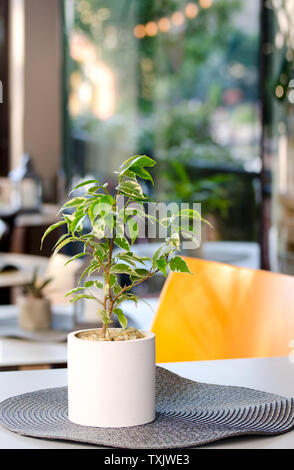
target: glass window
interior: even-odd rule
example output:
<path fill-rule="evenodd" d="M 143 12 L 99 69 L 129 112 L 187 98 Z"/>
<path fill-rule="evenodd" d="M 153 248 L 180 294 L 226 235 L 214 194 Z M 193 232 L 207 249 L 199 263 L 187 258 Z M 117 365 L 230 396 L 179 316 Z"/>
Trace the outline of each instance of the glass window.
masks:
<path fill-rule="evenodd" d="M 134 154 L 148 154 L 161 162 L 156 176 L 160 190 L 158 195 L 161 199 L 188 202 L 203 202 L 202 209 L 207 217 L 213 220 L 215 231 L 207 236 L 217 240 L 254 241 L 258 240 L 258 205 L 260 162 L 259 148 L 260 134 L 259 105 L 258 95 L 259 3 L 255 0 L 200 0 L 196 3 L 183 0 L 67 0 L 65 12 L 69 62 L 66 84 L 68 91 L 67 107 L 70 125 L 65 148 L 70 152 L 71 163 L 68 167 L 68 177 L 76 180 L 89 174 L 108 178 L 122 161 Z"/>
<path fill-rule="evenodd" d="M 294 58 L 294 40 L 293 25 L 294 5 L 292 0 L 268 2 L 264 11 L 266 30 L 264 46 L 265 61 L 264 116 L 264 164 L 269 189 L 264 223 L 269 227 L 269 258 L 271 270 L 287 273 L 294 275 L 294 194 L 293 190 L 294 176 L 294 76 L 293 62 Z"/>
<path fill-rule="evenodd" d="M 8 95 L 8 8 L 8 0 L 1 0 L 0 3 L 0 176 L 7 176 L 9 168 L 9 118 Z M 1 193 L 0 198 L 1 200 Z"/>

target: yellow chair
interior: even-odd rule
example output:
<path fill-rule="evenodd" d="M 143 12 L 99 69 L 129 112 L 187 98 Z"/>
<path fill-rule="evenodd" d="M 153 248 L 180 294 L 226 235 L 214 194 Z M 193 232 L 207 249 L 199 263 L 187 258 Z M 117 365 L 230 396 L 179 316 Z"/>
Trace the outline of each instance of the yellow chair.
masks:
<path fill-rule="evenodd" d="M 160 298 L 159 307 L 151 329 L 156 335 L 156 362 L 169 362 L 258 357 L 284 356 L 289 354 L 289 342 L 294 339 L 294 277 L 285 275 L 236 267 L 229 265 L 192 258 L 185 258 L 193 274 L 171 273 L 164 286 Z"/>

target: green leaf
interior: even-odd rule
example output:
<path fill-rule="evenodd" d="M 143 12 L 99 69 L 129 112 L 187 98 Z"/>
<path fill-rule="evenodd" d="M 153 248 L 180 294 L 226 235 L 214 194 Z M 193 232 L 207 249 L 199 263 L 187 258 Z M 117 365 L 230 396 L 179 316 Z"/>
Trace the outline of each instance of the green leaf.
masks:
<path fill-rule="evenodd" d="M 132 217 L 130 216 L 141 218 L 139 219 L 143 220 L 147 219 L 153 221 L 151 222 L 156 222 L 160 223 L 160 220 L 153 216 L 152 216 L 143 210 L 142 210 L 138 208 L 128 207 L 122 211 L 120 212 L 123 212 L 124 211 L 127 217 Z M 138 204 L 138 202 L 135 203 Z"/>
<path fill-rule="evenodd" d="M 157 266 L 156 261 L 161 258 L 164 257 L 168 257 L 170 253 L 171 253 L 174 251 L 174 247 L 169 244 L 165 242 L 158 248 L 158 249 L 154 254 L 152 260 L 152 264 L 153 268 L 156 268 Z"/>
<path fill-rule="evenodd" d="M 116 189 L 120 192 L 133 199 L 139 198 L 140 199 L 145 199 L 142 188 L 141 187 L 138 182 L 132 181 L 126 181 L 121 183 L 120 183 L 118 187 Z"/>
<path fill-rule="evenodd" d="M 140 257 L 136 255 L 136 254 L 130 251 L 125 253 L 120 253 L 116 256 L 119 257 L 126 256 L 130 259 L 139 263 L 140 263 L 144 265 L 145 263 L 145 261 L 149 261 L 152 260 L 148 257 Z"/>
<path fill-rule="evenodd" d="M 88 271 L 88 276 L 92 274 L 93 273 L 98 270 L 99 271 L 100 271 L 101 267 L 100 263 L 98 261 L 94 260 L 91 263 L 89 273 Z"/>
<path fill-rule="evenodd" d="M 93 179 L 94 180 L 88 180 L 81 183 L 76 186 L 72 189 L 71 193 L 76 190 L 82 187 L 86 186 L 90 184 L 94 184 L 96 183 L 100 185 L 102 184 L 97 180 Z"/>
<path fill-rule="evenodd" d="M 99 219 L 98 222 L 97 220 L 93 226 L 91 234 L 93 234 L 97 239 L 101 239 L 105 237 L 105 230 L 106 230 L 105 226 L 105 222 L 103 219 Z"/>
<path fill-rule="evenodd" d="M 95 270 L 100 268 L 100 266 L 99 262 L 94 260 L 95 261 L 92 261 L 90 265 L 84 270 L 79 280 L 78 284 L 80 284 L 82 280 L 87 274 L 89 275 L 95 271 Z"/>
<path fill-rule="evenodd" d="M 167 271 L 168 263 L 166 259 L 167 258 L 160 258 L 156 260 L 156 265 L 160 271 L 164 274 L 165 277 L 167 277 Z"/>
<path fill-rule="evenodd" d="M 130 246 L 126 238 L 124 237 L 115 237 L 114 242 L 117 246 L 127 251 L 131 250 L 130 249 Z"/>
<path fill-rule="evenodd" d="M 177 232 L 174 232 L 171 236 L 166 238 L 166 244 L 171 246 L 172 247 L 176 250 L 179 251 L 180 249 L 180 238 L 178 230 Z"/>
<path fill-rule="evenodd" d="M 133 274 L 130 277 L 131 281 L 134 282 L 135 282 L 139 280 L 144 278 L 150 274 L 150 273 L 151 272 L 146 269 L 135 269 Z"/>
<path fill-rule="evenodd" d="M 89 255 L 89 253 L 87 252 L 83 252 L 81 253 L 80 253 L 70 258 L 65 264 L 65 266 L 72 262 L 73 261 L 82 257 Z"/>
<path fill-rule="evenodd" d="M 133 157 L 132 157 L 122 164 L 120 174 L 122 175 L 128 170 L 130 170 L 134 172 L 134 168 L 137 168 L 152 167 L 156 165 L 155 161 L 149 157 L 145 155 L 137 155 Z"/>
<path fill-rule="evenodd" d="M 115 257 L 118 258 L 118 259 L 128 263 L 129 264 L 133 267 L 136 267 L 137 263 L 134 259 L 134 258 L 130 256 L 127 253 L 123 252 L 125 253 L 120 253 Z"/>
<path fill-rule="evenodd" d="M 202 220 L 202 218 L 199 212 L 192 209 L 182 209 L 183 210 L 179 211 L 179 214 L 177 215 L 183 218 L 190 218 L 194 219 L 194 218 L 198 220 Z"/>
<path fill-rule="evenodd" d="M 102 261 L 106 258 L 108 249 L 108 244 L 106 248 L 102 242 L 100 245 L 95 243 L 93 243 L 93 245 L 95 248 L 95 255 Z"/>
<path fill-rule="evenodd" d="M 103 185 L 99 184 L 101 185 L 96 185 L 90 188 L 89 188 L 88 192 L 89 194 L 93 194 L 94 193 L 100 189 L 102 189 L 107 193 L 108 193 L 107 189 L 108 185 L 108 183 L 104 183 Z M 95 196 L 97 196 L 100 194 L 95 194 Z"/>
<path fill-rule="evenodd" d="M 171 271 L 176 272 L 188 273 L 193 274 L 189 269 L 188 265 L 186 263 L 181 257 L 177 256 L 171 260 L 169 264 Z"/>
<path fill-rule="evenodd" d="M 113 287 L 117 282 L 117 276 L 115 274 L 111 274 L 110 272 L 109 279 L 110 288 L 114 288 Z"/>
<path fill-rule="evenodd" d="M 115 284 L 113 287 L 113 291 L 115 295 L 117 295 L 122 291 L 122 287 L 118 284 Z"/>
<path fill-rule="evenodd" d="M 78 287 L 76 288 L 75 288 L 71 290 L 66 293 L 65 297 L 67 297 L 73 294 L 77 294 L 75 293 L 80 292 L 84 290 L 86 288 L 84 287 Z"/>
<path fill-rule="evenodd" d="M 118 274 L 122 273 L 129 274 L 134 274 L 134 272 L 128 265 L 121 263 L 119 263 L 111 267 L 111 273 Z"/>
<path fill-rule="evenodd" d="M 139 227 L 138 222 L 133 219 L 129 219 L 127 223 L 130 237 L 133 245 L 135 241 L 138 237 L 139 233 Z"/>
<path fill-rule="evenodd" d="M 70 237 L 68 238 L 57 245 L 54 251 L 53 256 L 57 254 L 62 248 L 72 242 L 73 242 L 77 240 L 73 237 Z"/>
<path fill-rule="evenodd" d="M 122 310 L 120 308 L 116 308 L 115 310 L 114 308 L 114 314 L 116 314 L 118 318 L 119 322 L 124 330 L 127 326 L 127 319 L 124 314 Z"/>
<path fill-rule="evenodd" d="M 154 181 L 152 177 L 148 171 L 143 168 L 132 168 L 132 172 L 136 175 L 145 180 L 149 180 L 154 186 Z"/>
<path fill-rule="evenodd" d="M 103 187 L 100 185 L 96 185 L 88 189 L 88 193 L 91 195 Z"/>
<path fill-rule="evenodd" d="M 111 321 L 108 316 L 108 314 L 106 310 L 102 308 L 98 308 L 97 313 L 100 318 L 105 325 L 108 326 L 108 323 L 111 322 Z"/>
<path fill-rule="evenodd" d="M 88 200 L 84 197 L 75 197 L 67 202 L 63 205 L 61 211 L 66 208 L 78 207 L 79 206 L 82 204 L 83 204 Z"/>
<path fill-rule="evenodd" d="M 114 201 L 112 196 L 110 195 L 100 195 L 99 198 L 90 205 L 88 213 L 92 224 L 93 225 L 97 216 L 105 217 L 107 215 L 112 211 L 112 209 Z"/>
<path fill-rule="evenodd" d="M 70 303 L 74 303 L 79 300 L 81 299 L 85 299 L 92 300 L 96 301 L 95 297 L 87 294 L 80 294 L 74 297 L 75 298 L 70 299 Z"/>
<path fill-rule="evenodd" d="M 104 285 L 103 282 L 99 281 L 95 280 L 97 281 L 94 281 L 95 286 L 99 289 L 104 289 Z"/>
<path fill-rule="evenodd" d="M 140 268 L 139 269 L 135 269 L 135 273 L 136 273 L 135 275 L 140 278 L 143 277 L 147 276 L 149 274 L 149 270 Z"/>
<path fill-rule="evenodd" d="M 138 303 L 139 299 L 140 301 L 139 297 L 133 294 L 128 293 L 127 295 L 126 293 L 128 300 L 129 300 L 135 303 L 137 307 Z"/>
<path fill-rule="evenodd" d="M 209 226 L 211 228 L 213 228 L 213 226 L 210 222 L 203 218 L 201 216 L 199 212 L 195 210 L 191 209 L 184 209 L 180 211 L 179 210 L 179 215 L 181 218 L 182 219 L 195 219 L 199 221 L 203 222 Z"/>
<path fill-rule="evenodd" d="M 84 286 L 87 288 L 89 288 L 93 286 L 94 285 L 94 281 L 89 281 L 85 282 Z"/>
<path fill-rule="evenodd" d="M 56 248 L 59 243 L 60 243 L 70 235 L 67 233 L 65 234 L 63 234 L 58 240 L 54 246 L 53 250 Z"/>
<path fill-rule="evenodd" d="M 112 236 L 115 224 L 115 218 L 114 213 L 115 212 L 111 211 L 109 213 L 103 216 L 103 221 L 104 219 L 105 223 L 109 230 L 109 235 Z"/>
<path fill-rule="evenodd" d="M 50 226 L 45 232 L 42 238 L 41 243 L 41 248 L 40 248 L 42 251 L 43 243 L 45 239 L 52 231 L 61 226 L 67 223 L 65 220 L 63 220 Z"/>
<path fill-rule="evenodd" d="M 75 217 L 74 215 L 70 214 L 63 214 L 63 218 L 68 227 L 68 230 L 70 230 L 70 226 Z"/>

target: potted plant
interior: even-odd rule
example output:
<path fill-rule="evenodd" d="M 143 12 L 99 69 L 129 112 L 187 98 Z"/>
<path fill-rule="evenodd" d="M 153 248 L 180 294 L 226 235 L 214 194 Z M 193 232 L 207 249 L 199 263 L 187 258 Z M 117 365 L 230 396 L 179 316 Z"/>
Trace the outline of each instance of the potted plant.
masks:
<path fill-rule="evenodd" d="M 146 212 L 146 204 L 151 202 L 150 198 L 144 193 L 138 179 L 153 181 L 152 177 L 146 169 L 154 166 L 156 161 L 146 156 L 134 156 L 122 164 L 117 174 L 118 182 L 114 195 L 109 193 L 107 183 L 103 184 L 96 180 L 85 181 L 75 187 L 73 191 L 85 189 L 85 193 L 69 200 L 61 209 L 62 219 L 45 231 L 41 244 L 51 231 L 62 225 L 66 225 L 67 231 L 58 241 L 55 250 L 55 254 L 69 243 L 79 242 L 84 248 L 82 252 L 72 257 L 68 262 L 81 257 L 88 257 L 89 261 L 88 265 L 82 274 L 78 286 L 66 294 L 71 297 L 70 303 L 83 299 L 89 299 L 97 301 L 97 313 L 104 327 L 73 332 L 68 337 L 68 392 L 69 420 L 81 425 L 101 427 L 124 427 L 144 424 L 155 420 L 155 335 L 148 331 L 139 331 L 133 328 L 127 328 L 127 321 L 122 309 L 122 302 L 128 300 L 138 303 L 139 298 L 132 293 L 132 288 L 151 278 L 160 271 L 167 277 L 168 270 L 189 273 L 189 269 L 185 261 L 176 254 L 180 249 L 179 228 L 193 237 L 195 229 L 183 224 L 183 219 L 200 218 L 199 212 L 186 210 L 159 220 Z M 162 225 L 167 230 L 167 236 L 151 258 L 138 257 L 132 250 L 132 246 L 139 235 L 139 220 Z M 85 281 L 86 277 L 103 271 L 103 281 Z M 119 274 L 127 274 L 131 282 L 126 285 L 120 285 L 118 278 Z M 113 314 L 118 318 L 121 328 L 110 328 L 111 318 Z M 103 292 L 103 298 L 96 295 L 95 289 Z M 72 209 L 70 214 L 64 212 Z"/>
<path fill-rule="evenodd" d="M 49 329 L 51 325 L 51 307 L 50 300 L 44 296 L 44 288 L 52 281 L 49 278 L 39 283 L 37 277 L 37 270 L 35 270 L 31 281 L 25 284 L 23 294 L 22 296 L 18 298 L 19 314 L 18 318 L 19 326 L 23 329 L 35 331 L 36 330 Z"/>

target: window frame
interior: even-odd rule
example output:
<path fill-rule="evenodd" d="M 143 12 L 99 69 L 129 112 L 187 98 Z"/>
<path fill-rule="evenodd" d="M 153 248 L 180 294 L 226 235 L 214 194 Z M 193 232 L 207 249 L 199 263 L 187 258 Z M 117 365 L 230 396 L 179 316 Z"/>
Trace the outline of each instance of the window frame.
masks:
<path fill-rule="evenodd" d="M 0 19 L 2 19 L 4 27 L 4 32 L 3 39 L 0 43 L 0 79 L 2 83 L 3 91 L 3 103 L 0 103 L 0 176 L 7 176 L 9 169 L 10 134 L 9 129 L 9 0 L 0 0 Z"/>

